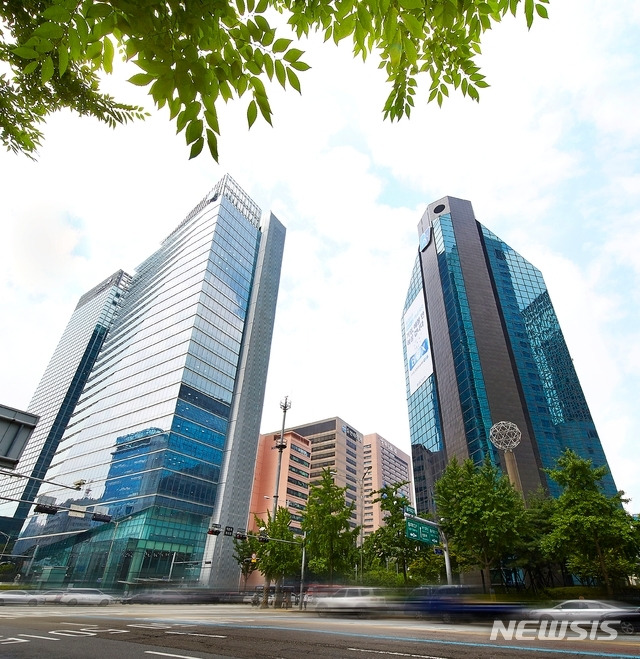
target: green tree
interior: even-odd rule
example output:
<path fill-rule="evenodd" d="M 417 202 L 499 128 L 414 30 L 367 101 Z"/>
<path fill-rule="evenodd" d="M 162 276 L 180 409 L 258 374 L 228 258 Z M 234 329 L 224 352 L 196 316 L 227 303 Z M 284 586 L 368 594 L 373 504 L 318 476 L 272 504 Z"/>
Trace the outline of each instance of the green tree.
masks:
<path fill-rule="evenodd" d="M 253 558 L 254 554 L 257 558 L 257 553 L 259 548 L 258 539 L 252 536 L 248 536 L 246 540 L 239 540 L 234 538 L 233 542 L 234 546 L 234 551 L 233 556 L 240 568 L 243 580 L 243 590 L 246 590 L 246 586 L 248 578 L 254 571 L 258 569 L 258 561 Z"/>
<path fill-rule="evenodd" d="M 184 130 L 191 157 L 198 156 L 205 144 L 217 160 L 218 104 L 249 95 L 246 111 L 249 127 L 259 114 L 271 124 L 271 110 L 265 85 L 273 81 L 301 92 L 298 74 L 309 68 L 295 40 L 278 35 L 275 25 L 289 24 L 285 34 L 301 39 L 313 32 L 322 32 L 326 41 L 352 40 L 354 56 L 376 55 L 392 87 L 382 112 L 393 121 L 411 113 L 419 75 L 430 80 L 429 100 L 441 104 L 453 88 L 478 101 L 480 88 L 488 86 L 475 60 L 481 49 L 481 37 L 509 12 L 515 15 L 522 5 L 528 27 L 536 15 L 547 17 L 546 0 L 337 0 L 44 0 L 5 0 L 0 6 L 0 58 L 8 72 L 0 75 L 0 127 L 3 144 L 12 151 L 33 154 L 43 139 L 39 127 L 49 113 L 64 107 L 113 125 L 144 116 L 143 109 L 121 103 L 100 91 L 100 73 L 112 73 L 115 56 L 132 62 L 140 69 L 129 81 L 146 88 L 158 109 L 167 106 L 179 132 Z"/>
<path fill-rule="evenodd" d="M 406 507 L 410 505 L 410 500 L 399 490 L 408 483 L 404 481 L 392 485 L 388 485 L 372 493 L 377 496 L 373 499 L 373 503 L 380 503 L 384 522 L 370 537 L 374 552 L 384 564 L 390 559 L 394 560 L 402 574 L 404 583 L 408 583 L 408 566 L 415 559 L 417 548 L 417 542 L 406 537 L 406 523 L 404 513 Z"/>
<path fill-rule="evenodd" d="M 320 577 L 326 578 L 332 585 L 336 576 L 350 574 L 356 561 L 355 542 L 358 533 L 358 528 L 351 529 L 350 520 L 356 504 L 346 504 L 345 494 L 347 487 L 340 488 L 335 484 L 332 474 L 328 469 L 324 469 L 320 481 L 311 485 L 305 513 L 301 526 L 306 533 L 308 564 L 311 571 Z"/>
<path fill-rule="evenodd" d="M 564 581 L 557 582 L 557 578 L 564 569 L 564 557 L 557 552 L 552 557 L 543 552 L 542 544 L 545 538 L 550 532 L 552 528 L 552 518 L 555 512 L 557 501 L 541 488 L 537 491 L 528 495 L 523 527 L 521 531 L 521 543 L 514 563 L 526 573 L 527 580 L 533 590 L 538 591 L 564 584 Z"/>
<path fill-rule="evenodd" d="M 255 538 L 258 563 L 258 569 L 264 577 L 265 581 L 262 606 L 267 607 L 270 587 L 272 580 L 276 585 L 276 606 L 279 602 L 282 583 L 285 577 L 299 574 L 301 558 L 301 542 L 296 539 L 290 528 L 291 518 L 288 508 L 278 506 L 274 518 L 267 510 L 267 519 L 265 520 L 255 517 L 255 521 L 260 530 L 260 536 Z M 265 541 L 260 543 L 260 537 Z"/>
<path fill-rule="evenodd" d="M 442 476 L 436 483 L 436 505 L 439 515 L 443 518 L 442 527 L 448 539 L 449 547 L 456 556 L 459 566 L 463 568 L 479 567 L 482 571 L 483 582 L 486 587 L 491 585 L 490 570 L 503 559 L 515 553 L 520 545 L 525 512 L 523 499 L 506 476 L 488 458 L 477 468 L 469 458 L 461 466 L 455 458 L 449 463 Z"/>
<path fill-rule="evenodd" d="M 637 569 L 640 550 L 640 523 L 622 508 L 626 500 L 623 491 L 609 497 L 602 492 L 600 482 L 607 473 L 607 467 L 593 467 L 591 460 L 581 458 L 568 448 L 557 461 L 557 468 L 546 470 L 549 476 L 563 488 L 562 494 L 557 498 L 551 518 L 551 530 L 543 540 L 541 545 L 547 556 L 560 556 L 566 559 L 567 567 L 571 573 L 585 580 L 594 579 L 605 585 L 608 596 L 613 596 L 615 583 L 626 578 Z"/>

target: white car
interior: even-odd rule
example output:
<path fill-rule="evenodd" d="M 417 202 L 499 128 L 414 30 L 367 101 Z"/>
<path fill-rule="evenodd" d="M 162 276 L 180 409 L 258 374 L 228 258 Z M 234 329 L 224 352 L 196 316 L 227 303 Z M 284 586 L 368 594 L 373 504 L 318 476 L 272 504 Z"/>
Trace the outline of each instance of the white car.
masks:
<path fill-rule="evenodd" d="M 37 595 L 24 590 L 0 590 L 0 605 L 9 604 L 13 605 L 18 604 L 26 604 L 32 606 L 36 606 L 38 603 Z"/>
<path fill-rule="evenodd" d="M 615 617 L 617 614 L 624 615 L 634 611 L 634 609 L 620 605 L 594 600 L 579 599 L 564 601 L 551 608 L 536 609 L 529 611 L 529 617 L 540 620 L 598 621 Z"/>
<path fill-rule="evenodd" d="M 42 592 L 37 594 L 38 603 L 42 604 L 59 603 L 62 595 L 68 592 L 64 589 L 58 589 L 56 590 L 50 590 Z"/>
<path fill-rule="evenodd" d="M 106 606 L 115 602 L 115 598 L 108 594 L 98 589 L 86 588 L 70 588 L 62 594 L 58 601 L 62 604 L 73 606 L 79 604 Z"/>
<path fill-rule="evenodd" d="M 345 587 L 339 589 L 327 596 L 320 596 L 314 599 L 315 609 L 318 615 L 325 615 L 331 613 L 348 613 L 362 615 L 370 615 L 387 608 L 388 604 L 384 590 L 379 588 L 365 587 Z"/>

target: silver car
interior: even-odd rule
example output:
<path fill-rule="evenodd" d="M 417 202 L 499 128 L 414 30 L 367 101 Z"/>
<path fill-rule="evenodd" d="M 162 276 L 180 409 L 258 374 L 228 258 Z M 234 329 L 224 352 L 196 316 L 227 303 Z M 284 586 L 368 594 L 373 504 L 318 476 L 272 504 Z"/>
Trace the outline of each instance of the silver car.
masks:
<path fill-rule="evenodd" d="M 379 611 L 386 609 L 388 604 L 384 589 L 369 587 L 345 587 L 337 590 L 329 595 L 315 598 L 315 609 L 319 616 L 326 615 L 332 613 L 347 613 L 359 615 L 371 615 Z"/>
<path fill-rule="evenodd" d="M 20 604 L 26 604 L 30 606 L 36 606 L 38 603 L 37 595 L 24 590 L 0 590 L 0 605 L 9 604 L 13 605 Z"/>
<path fill-rule="evenodd" d="M 595 600 L 578 599 L 564 601 L 551 608 L 536 609 L 529 611 L 529 617 L 540 620 L 595 621 L 610 619 L 618 614 L 623 615 L 635 611 L 621 604 L 617 604 Z"/>
<path fill-rule="evenodd" d="M 58 601 L 62 604 L 72 606 L 80 604 L 87 605 L 93 605 L 106 606 L 115 602 L 115 598 L 108 594 L 98 589 L 86 588 L 70 588 L 63 593 Z"/>

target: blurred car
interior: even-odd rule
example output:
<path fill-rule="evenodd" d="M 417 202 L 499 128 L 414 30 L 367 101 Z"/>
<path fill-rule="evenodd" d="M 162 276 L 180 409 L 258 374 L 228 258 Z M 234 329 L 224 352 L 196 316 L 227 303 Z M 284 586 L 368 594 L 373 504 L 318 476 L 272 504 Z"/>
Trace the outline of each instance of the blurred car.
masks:
<path fill-rule="evenodd" d="M 202 587 L 186 588 L 179 587 L 175 588 L 155 588 L 142 591 L 130 595 L 122 599 L 122 604 L 203 604 L 232 603 L 237 601 L 241 601 L 241 595 L 237 593 L 218 591 L 214 589 Z"/>
<path fill-rule="evenodd" d="M 0 590 L 0 605 L 9 604 L 13 605 L 20 604 L 25 604 L 30 606 L 34 606 L 38 605 L 37 595 L 28 591 L 22 590 Z"/>
<path fill-rule="evenodd" d="M 534 609 L 528 612 L 530 618 L 540 620 L 561 620 L 586 622 L 593 621 L 609 621 L 624 634 L 632 634 L 640 630 L 640 608 L 633 607 L 618 603 L 606 602 L 598 600 L 577 599 L 564 601 L 551 608 Z"/>
<path fill-rule="evenodd" d="M 412 615 L 437 619 L 447 622 L 465 621 L 478 622 L 500 619 L 518 619 L 524 617 L 524 611 L 521 605 L 488 598 L 479 587 L 466 585 L 447 585 L 445 586 L 425 586 L 413 590 L 406 599 L 404 606 L 404 612 Z"/>
<path fill-rule="evenodd" d="M 369 587 L 344 587 L 328 595 L 314 598 L 314 606 L 318 615 L 327 615 L 333 613 L 364 615 L 372 615 L 387 608 L 388 604 L 385 589 Z"/>
<path fill-rule="evenodd" d="M 137 593 L 122 599 L 122 604 L 155 604 L 178 603 L 185 603 L 186 599 L 186 595 L 177 590 L 150 590 Z"/>
<path fill-rule="evenodd" d="M 67 592 L 66 589 L 53 589 L 55 590 L 50 590 L 39 593 L 36 595 L 39 603 L 42 604 L 55 603 L 59 603 L 61 598 L 63 594 Z"/>
<path fill-rule="evenodd" d="M 59 600 L 60 604 L 65 604 L 69 606 L 73 606 L 78 604 L 106 606 L 115 602 L 115 598 L 108 594 L 98 589 L 86 588 L 68 588 L 61 596 Z"/>

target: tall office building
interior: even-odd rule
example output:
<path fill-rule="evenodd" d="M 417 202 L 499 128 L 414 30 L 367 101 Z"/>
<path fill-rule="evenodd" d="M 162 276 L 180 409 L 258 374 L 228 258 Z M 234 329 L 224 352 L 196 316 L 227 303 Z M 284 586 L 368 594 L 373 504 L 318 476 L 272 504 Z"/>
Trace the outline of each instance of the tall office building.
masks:
<path fill-rule="evenodd" d="M 418 226 L 419 248 L 403 310 L 402 331 L 417 511 L 434 511 L 433 487 L 449 460 L 455 456 L 460 461 L 469 458 L 479 464 L 487 455 L 506 472 L 505 457 L 490 443 L 490 428 L 500 420 L 515 423 L 521 432 L 521 442 L 514 452 L 524 494 L 543 486 L 555 495 L 559 492 L 554 482 L 547 478 L 543 469 L 552 467 L 565 448 L 570 448 L 597 466 L 608 464 L 541 273 L 508 245 L 476 220 L 470 202 L 448 196 L 429 205 Z M 617 490 L 610 474 L 604 483 L 607 493 L 612 494 Z"/>
<path fill-rule="evenodd" d="M 73 411 L 117 312 L 119 300 L 128 287 L 130 277 L 122 271 L 118 271 L 82 296 L 73 313 L 28 407 L 28 411 L 41 417 L 15 469 L 16 472 L 29 478 L 0 476 L 0 490 L 7 499 L 0 499 L 0 513 L 5 528 L 17 535 L 25 520 L 37 493 Z"/>
<path fill-rule="evenodd" d="M 267 513 L 274 514 L 276 506 L 288 508 L 291 518 L 290 529 L 298 535 L 302 534 L 301 526 L 303 514 L 306 507 L 310 485 L 311 455 L 311 441 L 293 431 L 286 431 L 282 442 L 280 432 L 261 435 L 257 456 L 252 490 L 251 507 L 247 528 L 254 533 L 258 530 L 254 522 L 254 515 L 263 520 L 267 520 Z M 282 447 L 281 451 L 275 447 Z"/>
<path fill-rule="evenodd" d="M 142 263 L 131 278 L 114 321 L 47 471 L 46 480 L 60 483 L 87 482 L 75 503 L 68 492 L 48 482 L 40 489 L 40 497 L 66 509 L 62 514 L 78 514 L 68 509 L 80 507 L 111 523 L 85 519 L 90 531 L 49 545 L 47 517 L 34 516 L 22 535 L 39 545 L 36 563 L 46 556 L 49 563 L 67 566 L 74 583 L 139 583 L 149 579 L 194 580 L 226 588 L 237 587 L 239 571 L 230 539 L 206 534 L 211 522 L 242 527 L 246 522 L 255 461 L 286 229 L 272 214 L 262 220 L 260 208 L 226 175 L 166 239 L 158 251 Z"/>
<path fill-rule="evenodd" d="M 398 490 L 398 494 L 404 495 L 412 507 L 414 503 L 412 469 L 410 456 L 377 433 L 364 435 L 363 441 L 364 457 L 363 488 L 361 505 L 363 509 L 362 529 L 364 538 L 384 525 L 384 515 L 379 502 L 374 503 L 372 493 L 384 487 L 404 483 Z"/>

